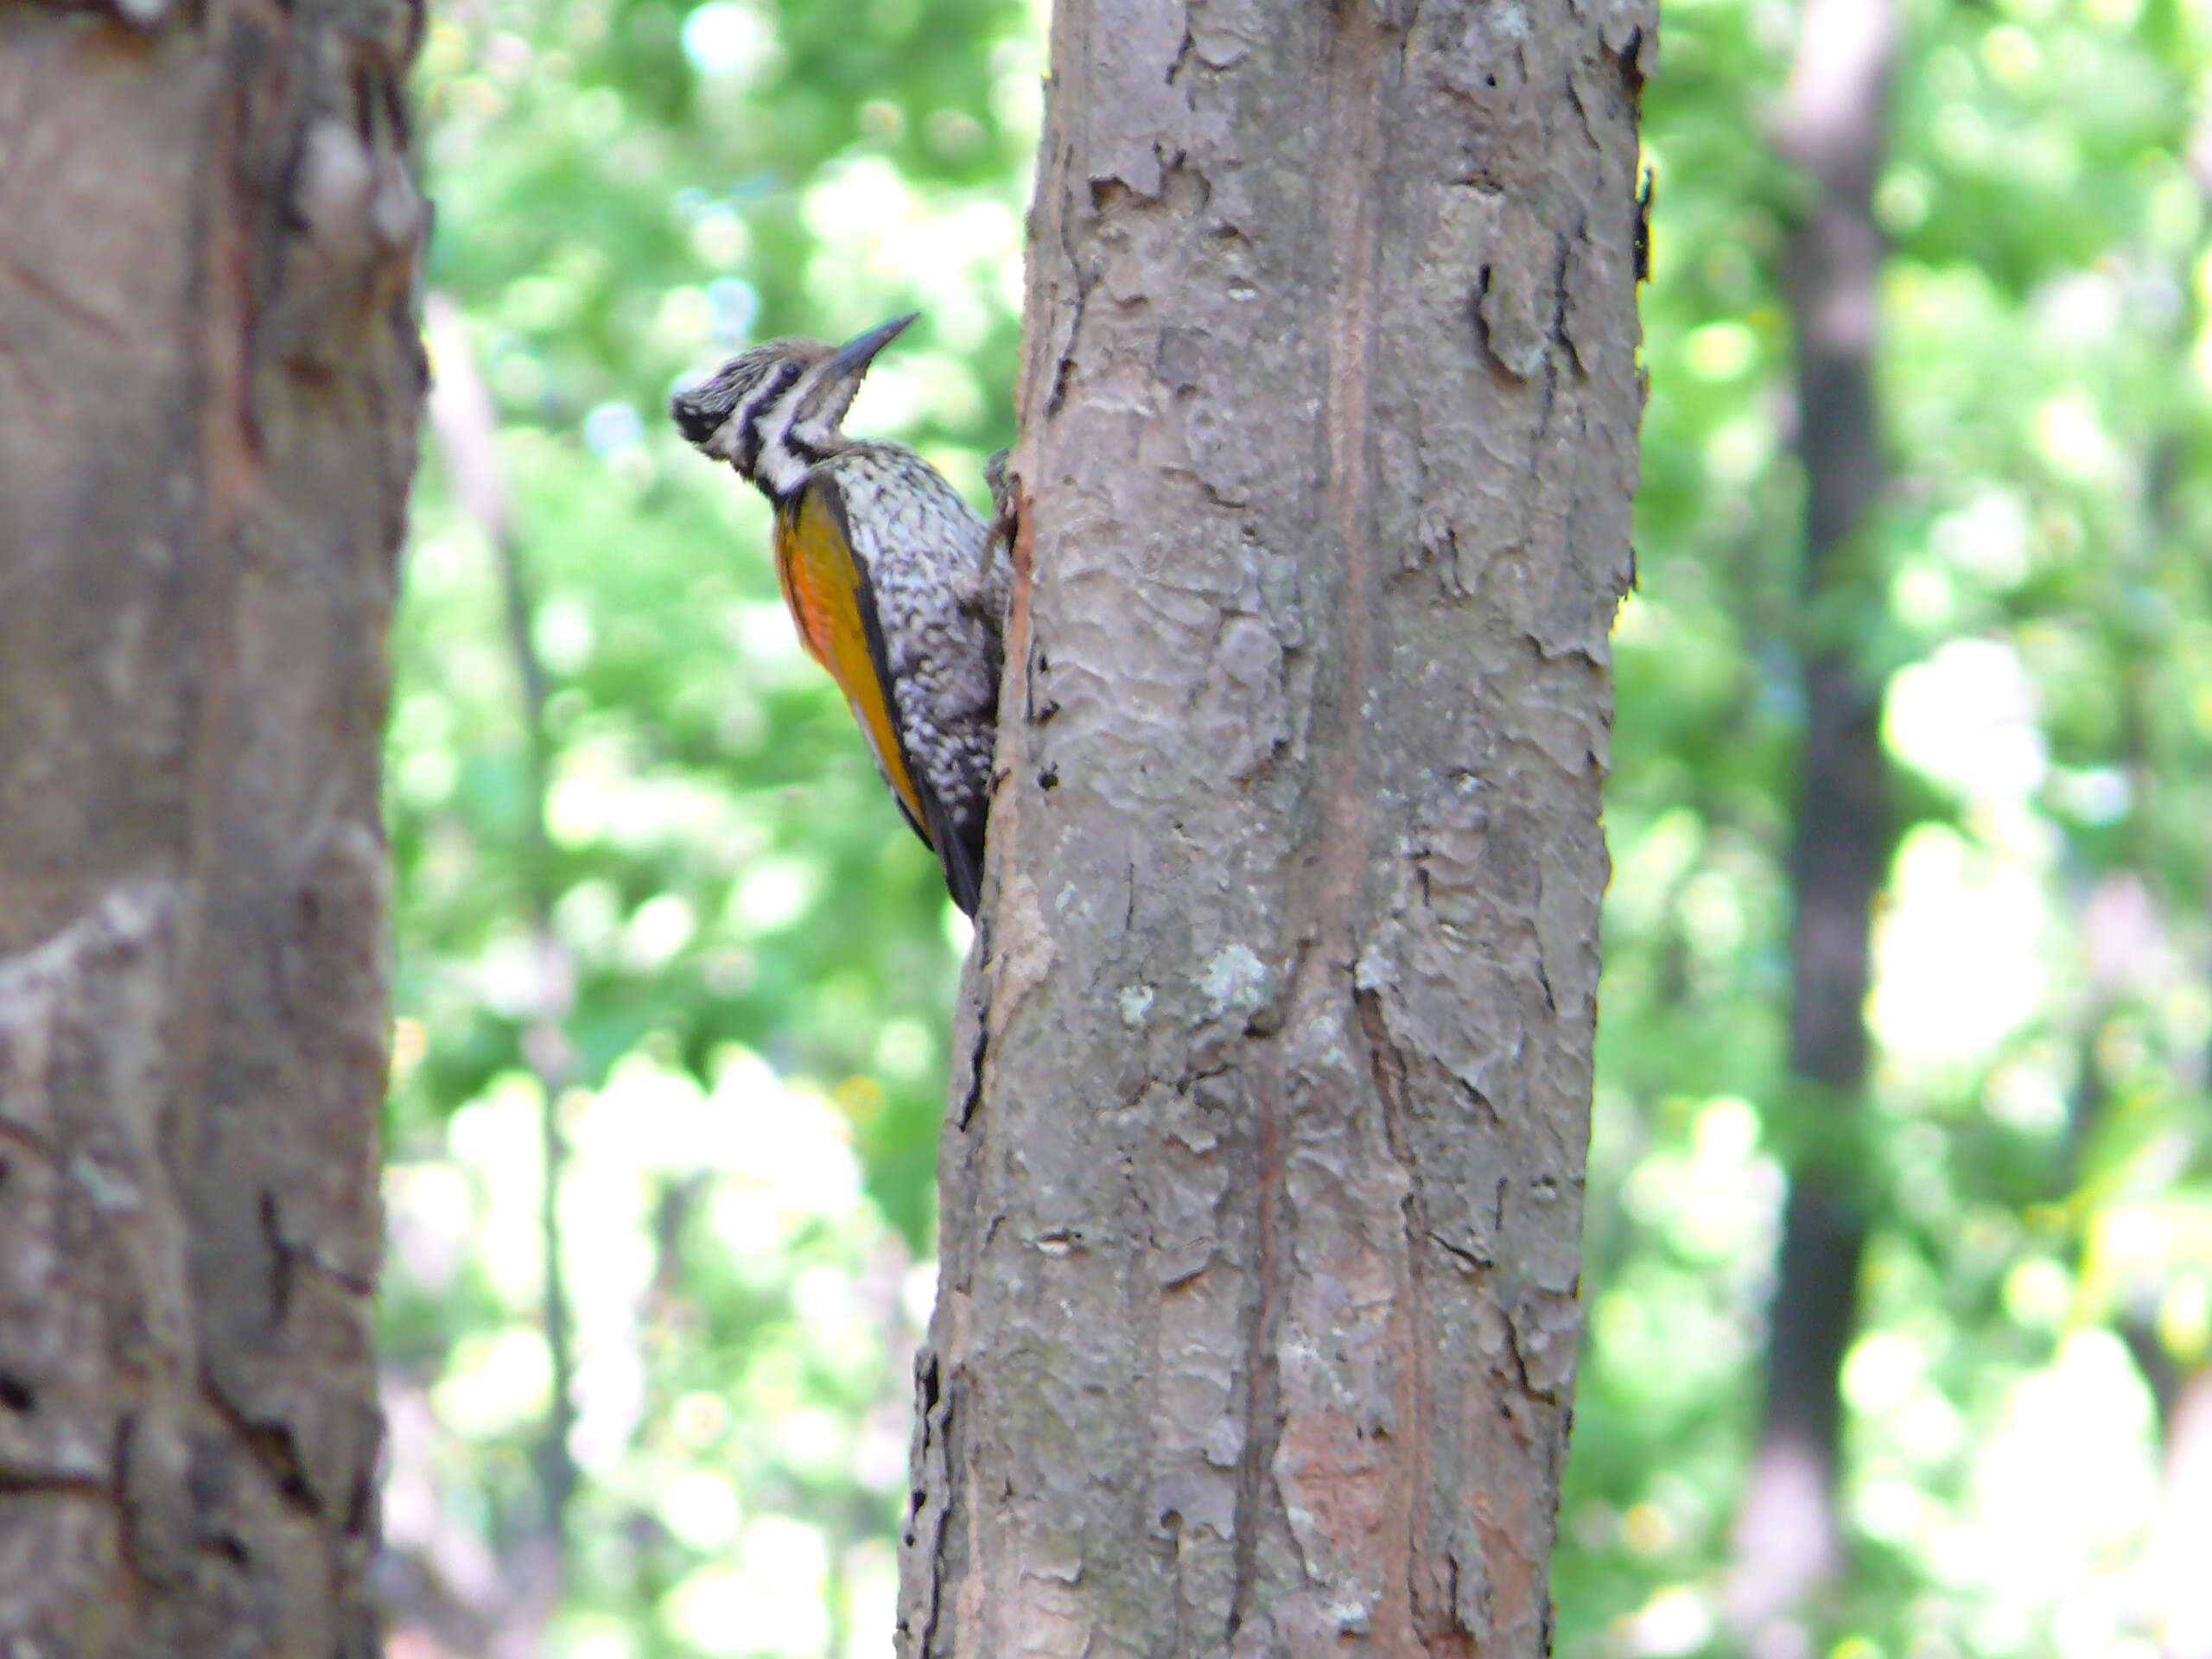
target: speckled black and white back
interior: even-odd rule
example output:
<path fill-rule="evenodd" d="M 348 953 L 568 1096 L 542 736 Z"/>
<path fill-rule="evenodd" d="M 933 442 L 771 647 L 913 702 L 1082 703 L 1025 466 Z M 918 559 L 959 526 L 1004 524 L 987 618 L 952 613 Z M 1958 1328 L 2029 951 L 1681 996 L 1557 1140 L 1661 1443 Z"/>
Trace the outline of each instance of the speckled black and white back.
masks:
<path fill-rule="evenodd" d="M 926 794 L 936 798 L 979 884 L 1002 660 L 1002 625 L 1012 576 L 1005 550 L 988 526 L 927 461 L 900 444 L 860 442 L 822 459 L 811 476 L 836 490 L 855 558 L 868 574 L 883 639 L 886 674 L 910 771 Z M 955 849 L 938 847 L 957 899 L 963 880 L 950 867 Z"/>

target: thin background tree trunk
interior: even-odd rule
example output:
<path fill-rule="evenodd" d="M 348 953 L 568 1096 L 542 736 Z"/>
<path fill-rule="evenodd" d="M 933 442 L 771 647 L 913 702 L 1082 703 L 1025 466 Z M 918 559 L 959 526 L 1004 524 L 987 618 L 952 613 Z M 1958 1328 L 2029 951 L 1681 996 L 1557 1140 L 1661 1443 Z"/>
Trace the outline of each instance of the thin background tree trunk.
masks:
<path fill-rule="evenodd" d="M 135 3 L 0 10 L 0 1651 L 86 1658 L 152 1655 L 368 1659 L 379 1647 L 366 1575 L 376 1538 L 371 1300 L 378 1249 L 375 1140 L 385 1062 L 386 874 L 378 805 L 378 741 L 389 677 L 385 644 L 423 372 L 408 302 L 424 211 L 408 176 L 401 83 L 420 18 L 411 4 Z"/>
<path fill-rule="evenodd" d="M 1853 1334 L 1865 1224 L 1855 1198 L 1854 1124 L 1868 1075 L 1866 1020 L 1873 906 L 1891 848 L 1879 728 L 1882 690 L 1858 664 L 1863 623 L 1877 604 L 1858 543 L 1885 488 L 1874 382 L 1883 244 L 1871 204 L 1886 132 L 1887 99 L 1899 24 L 1893 0 L 1804 0 L 1796 62 L 1777 127 L 1779 147 L 1810 176 L 1814 193 L 1785 249 L 1785 282 L 1796 350 L 1796 442 L 1806 486 L 1803 595 L 1805 733 L 1791 862 L 1795 903 L 1789 1067 L 1811 1112 L 1833 1119 L 1794 1158 L 1770 1319 L 1769 1389 L 1759 1444 L 1738 1517 L 1730 1617 L 1739 1630 L 1758 1631 L 1840 1567 L 1840 1367 Z M 1797 1637 L 1783 1632 L 1776 1653 L 1793 1651 Z"/>
<path fill-rule="evenodd" d="M 2128 1317 L 2120 1326 L 2153 1392 L 2163 1444 L 2161 1493 L 2144 1552 L 2162 1659 L 2212 1659 L 2212 1586 L 2202 1565 L 2212 1557 L 2212 1359 L 2200 1353 L 2189 1366 L 2176 1363 L 2140 1317 Z M 2147 518 L 2155 540 L 2146 550 L 2155 557 L 2158 542 L 2192 552 L 2176 498 L 2186 437 L 2177 418 L 2169 414 L 2147 475 Z M 2203 206 L 2212 210 L 2212 99 L 2201 96 L 2183 152 Z M 2139 800 L 2154 786 L 2145 741 L 2151 724 L 2146 708 L 2130 713 L 2128 771 Z M 2198 875 L 2197 908 L 2212 907 L 2212 867 L 2200 842 L 2179 865 Z M 2212 1072 L 2212 1052 L 2199 1051 L 2182 1080 L 2201 1092 Z M 2146 695 L 2145 677 L 2139 671 L 2126 681 L 2129 701 L 2139 703 Z M 2188 321 L 2202 319 L 2207 306 L 2200 289 L 2193 320 L 2187 311 L 2175 334 L 2177 348 Z M 2081 1071 L 2087 1085 L 2099 1079 L 2096 1056 L 2086 1052 Z M 2150 561 L 2139 556 L 2126 575 L 2131 579 Z M 2122 934 L 2121 950 L 2145 943 Z M 2186 776 L 2186 763 L 2169 762 L 2177 776 Z M 2091 931 L 2091 960 L 2101 956 Z M 2190 283 L 2177 282 L 2177 291 L 2190 292 Z"/>
<path fill-rule="evenodd" d="M 1299 7 L 1061 0 L 1033 237 L 1018 476 L 1025 491 L 987 906 L 945 1129 L 941 1296 L 918 1374 L 915 1496 L 903 1558 L 902 1654 L 1540 1654 L 1549 1637 L 1547 1574 L 1573 1377 L 1580 1207 L 1605 855 L 1598 815 L 1611 712 L 1606 633 L 1627 581 L 1640 398 L 1633 295 L 1637 115 L 1656 19 L 1640 3 L 1527 11 L 1378 0 Z"/>

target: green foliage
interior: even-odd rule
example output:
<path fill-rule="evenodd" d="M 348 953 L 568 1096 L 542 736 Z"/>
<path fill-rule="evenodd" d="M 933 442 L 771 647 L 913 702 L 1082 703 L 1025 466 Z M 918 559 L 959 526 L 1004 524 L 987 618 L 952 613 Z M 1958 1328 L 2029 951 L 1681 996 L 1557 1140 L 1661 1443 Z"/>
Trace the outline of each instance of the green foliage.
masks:
<path fill-rule="evenodd" d="M 1587 1234 L 1589 1325 L 1555 1590 L 1566 1655 L 1716 1653 L 1728 1529 L 1758 1407 L 1762 1308 L 1789 1154 L 1819 1145 L 1873 1222 L 1859 1335 L 1846 1366 L 1853 1573 L 1815 1614 L 1808 1642 L 1838 1657 L 2120 1652 L 2145 1618 L 2120 1587 L 2140 1550 L 2157 1452 L 2139 1353 L 2183 1368 L 2212 1363 L 2212 1248 L 2203 1067 L 2212 1033 L 2206 826 L 2212 806 L 2212 238 L 2190 149 L 2212 16 L 2175 0 L 2031 0 L 1911 8 L 1878 209 L 1890 234 L 1880 385 L 1892 481 L 1847 602 L 1805 614 L 1779 250 L 1806 189 L 1758 136 L 1782 88 L 1795 14 L 1775 0 L 1673 4 L 1646 132 L 1657 176 L 1638 594 L 1621 618 L 1607 966 Z M 533 859 L 531 750 L 493 546 L 433 444 L 416 507 L 387 772 L 400 936 L 386 1330 L 402 1630 L 460 1653 L 540 1616 L 525 1561 L 547 1524 L 543 1115 L 569 1149 L 553 1209 L 569 1294 L 578 1491 L 545 1651 L 594 1658 L 884 1652 L 907 1429 L 905 1360 L 928 1288 L 931 1173 L 958 934 L 931 861 L 899 823 L 827 679 L 800 655 L 774 588 L 761 503 L 679 443 L 662 412 L 671 385 L 749 338 L 847 334 L 906 308 L 925 318 L 874 370 L 855 425 L 917 442 L 978 498 L 981 457 L 1009 439 L 1022 232 L 1042 63 L 1039 19 L 1011 0 L 488 1 L 433 23 L 418 90 L 439 226 L 427 282 L 453 302 L 498 412 L 497 449 L 549 683 L 548 856 Z M 1876 1096 L 1847 1128 L 1783 1077 L 1798 658 L 1819 639 L 1882 676 L 1902 831 L 1878 953 Z M 530 1027 L 550 999 L 571 1052 L 548 1057 Z M 532 937 L 541 891 L 555 949 Z"/>
<path fill-rule="evenodd" d="M 1757 1422 L 1760 1326 L 1787 1158 L 1815 1146 L 1844 1166 L 1875 1236 L 1845 1376 L 1852 1575 L 1809 1618 L 1808 1650 L 1840 1655 L 2111 1653 L 2152 1633 L 2157 1608 L 2135 1580 L 2158 1470 L 2144 1376 L 2114 1330 L 2183 1370 L 2209 1362 L 2205 1064 L 2212 1021 L 2204 786 L 2212 735 L 2205 547 L 2212 537 L 2212 315 L 2205 184 L 2185 163 L 2212 16 L 2115 1 L 2012 0 L 1993 8 L 1911 7 L 1878 210 L 1891 236 L 1879 385 L 1891 480 L 1848 609 L 1808 617 L 1797 601 L 1801 512 L 1786 429 L 1791 363 L 1777 268 L 1783 226 L 1801 194 L 1768 147 L 1743 142 L 1780 95 L 1793 22 L 1787 10 L 1731 3 L 1673 7 L 1646 130 L 1658 180 L 1638 594 L 1616 633 L 1620 708 L 1609 823 L 1614 850 L 1588 1238 L 1592 1317 L 1556 1583 L 1563 1654 L 1721 1652 L 1728 1532 Z M 1789 820 L 1800 719 L 1795 663 L 1809 639 L 1843 643 L 1882 677 L 1901 839 L 1878 931 L 1875 1099 L 1848 1120 L 1784 1077 Z"/>
<path fill-rule="evenodd" d="M 558 1203 L 577 1416 L 567 1444 L 582 1474 L 550 1651 L 611 1656 L 815 1652 L 849 1629 L 888 1631 L 889 1540 L 905 1479 L 905 1358 L 925 1294 L 933 1160 L 958 933 L 933 861 L 906 830 L 829 681 L 801 654 L 775 588 L 763 504 L 680 442 L 664 414 L 671 386 L 749 340 L 779 332 L 838 338 L 907 308 L 925 317 L 873 376 L 855 425 L 914 442 L 979 497 L 981 458 L 1009 439 L 1020 251 L 1016 181 L 1033 150 L 1039 64 L 1034 23 L 1019 0 L 877 0 L 867 6 L 581 0 L 464 7 L 432 23 L 418 86 L 428 182 L 440 209 L 427 286 L 454 303 L 499 419 L 495 454 L 531 594 L 530 631 L 548 676 L 547 858 L 532 857 L 530 740 L 491 532 L 454 488 L 454 455 L 432 442 L 416 503 L 388 760 L 388 811 L 398 873 L 398 1049 L 388 1135 L 392 1237 L 385 1351 L 396 1431 L 391 1539 L 429 1586 L 400 1605 L 404 1629 L 460 1630 L 536 1618 L 518 1562 L 542 1536 L 552 1351 L 543 1325 L 542 1087 L 530 1027 L 550 998 L 566 1039 L 552 1109 L 569 1147 Z M 542 896 L 552 932 L 550 960 L 531 919 Z"/>

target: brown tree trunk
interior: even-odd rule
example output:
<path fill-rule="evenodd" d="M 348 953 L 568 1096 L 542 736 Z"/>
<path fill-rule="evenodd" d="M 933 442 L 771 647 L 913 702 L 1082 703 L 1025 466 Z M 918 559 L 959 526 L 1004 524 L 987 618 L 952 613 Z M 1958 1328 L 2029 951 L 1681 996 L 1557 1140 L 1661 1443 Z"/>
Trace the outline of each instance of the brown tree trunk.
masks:
<path fill-rule="evenodd" d="M 376 1535 L 370 1302 L 378 1255 L 375 1128 L 384 1071 L 385 867 L 378 809 L 378 742 L 388 678 L 385 643 L 423 373 L 408 302 L 423 209 L 409 180 L 401 82 L 418 20 L 412 6 L 122 0 L 113 7 L 0 10 L 0 1650 L 10 1655 L 368 1657 L 378 1648 L 366 1573 Z"/>
<path fill-rule="evenodd" d="M 1062 0 L 1037 207 L 1017 473 L 1023 511 L 987 901 L 944 1136 L 941 1292 L 919 1364 L 914 1499 L 903 1557 L 903 1655 L 1526 1655 L 1548 1646 L 1547 1573 L 1573 1377 L 1580 1207 L 1605 855 L 1598 815 L 1611 712 L 1606 631 L 1630 575 L 1629 517 L 1641 397 L 1632 288 L 1637 105 L 1656 19 L 1641 3 L 1510 13 L 1435 1 L 1151 8 Z"/>
<path fill-rule="evenodd" d="M 1853 1331 L 1865 1226 L 1853 1199 L 1850 1124 L 1867 1079 L 1866 1020 L 1873 906 L 1891 850 L 1879 725 L 1882 690 L 1859 670 L 1857 626 L 1878 602 L 1854 556 L 1884 485 L 1873 377 L 1883 245 L 1872 211 L 1898 24 L 1893 0 L 1804 0 L 1798 48 L 1777 137 L 1783 151 L 1810 176 L 1815 195 L 1785 249 L 1785 280 L 1796 348 L 1796 441 L 1806 481 L 1803 684 L 1806 727 L 1791 861 L 1795 902 L 1789 1069 L 1812 1110 L 1840 1116 L 1833 1132 L 1811 1135 L 1793 1165 L 1770 1320 L 1769 1389 L 1761 1436 L 1738 1522 L 1731 1618 L 1739 1630 L 1757 1633 L 1840 1564 L 1840 1529 L 1835 1511 L 1840 1436 L 1840 1370 Z"/>

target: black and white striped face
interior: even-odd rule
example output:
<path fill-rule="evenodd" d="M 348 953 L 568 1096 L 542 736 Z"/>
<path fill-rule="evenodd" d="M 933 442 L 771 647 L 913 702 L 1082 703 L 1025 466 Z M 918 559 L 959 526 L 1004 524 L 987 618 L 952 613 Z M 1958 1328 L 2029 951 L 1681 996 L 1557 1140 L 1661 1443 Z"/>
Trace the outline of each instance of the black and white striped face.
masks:
<path fill-rule="evenodd" d="M 773 499 L 786 498 L 802 486 L 811 467 L 843 443 L 840 425 L 875 353 L 914 319 L 910 315 L 869 331 L 840 348 L 806 340 L 784 340 L 760 346 L 731 360 L 705 382 L 673 396 L 671 414 L 687 441 L 708 455 L 726 461 Z"/>
<path fill-rule="evenodd" d="M 819 341 L 786 339 L 757 346 L 730 360 L 705 382 L 675 395 L 671 404 L 672 416 L 686 440 L 709 456 L 728 461 L 739 473 L 775 496 L 798 489 L 810 462 L 791 452 L 789 436 L 799 401 L 817 386 L 820 371 L 834 354 L 831 347 Z"/>

